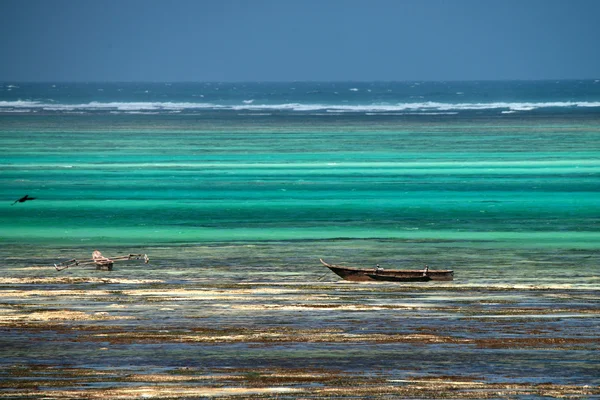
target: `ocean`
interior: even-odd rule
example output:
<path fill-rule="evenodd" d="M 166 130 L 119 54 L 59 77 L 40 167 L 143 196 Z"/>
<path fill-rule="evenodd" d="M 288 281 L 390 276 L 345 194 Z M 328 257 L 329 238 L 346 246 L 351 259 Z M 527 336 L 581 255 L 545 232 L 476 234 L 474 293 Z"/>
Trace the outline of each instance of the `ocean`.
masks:
<path fill-rule="evenodd" d="M 598 320 L 600 297 L 600 80 L 560 80 L 556 81 L 408 82 L 83 83 L 0 83 L 0 269 L 4 278 L 4 345 L 4 367 L 40 364 L 61 367 L 75 354 L 76 364 L 96 370 L 114 366 L 147 374 L 176 368 L 241 368 L 288 369 L 299 364 L 386 377 L 391 382 L 431 374 L 506 383 L 596 386 L 600 383 Z M 170 326 L 188 330 L 200 323 L 223 329 L 335 330 L 344 334 L 403 335 L 405 339 L 377 344 L 367 338 L 349 350 L 336 341 L 292 339 L 286 344 L 262 344 L 270 351 L 257 349 L 253 340 L 204 344 L 166 339 L 169 345 L 134 338 L 102 352 L 74 343 L 56 326 L 53 341 L 44 341 L 32 322 L 12 326 L 14 314 L 31 307 L 87 313 L 110 312 L 110 305 L 122 304 L 121 317 L 133 318 L 119 328 L 126 332 Z M 441 284 L 345 284 L 319 264 L 319 257 L 336 264 L 415 269 L 454 269 L 455 281 Z M 151 264 L 118 263 L 111 273 L 78 267 L 57 273 L 52 264 L 73 258 L 88 259 L 95 248 L 107 255 L 148 253 Z M 102 281 L 128 298 L 92 300 L 78 292 L 82 287 L 97 290 Z M 405 337 L 422 333 L 452 337 L 452 341 L 415 345 Z M 30 357 L 22 332 L 42 340 L 37 358 Z M 134 298 L 166 302 L 161 309 L 129 307 Z M 538 341 L 539 346 L 483 343 L 501 338 Z M 199 307 L 199 293 L 205 291 L 217 296 Z M 46 292 L 35 302 L 27 293 L 35 288 Z M 47 294 L 67 289 L 76 293 L 70 298 Z M 52 351 L 56 340 L 67 351 L 61 356 Z M 237 297 L 219 298 L 222 290 L 237 291 Z M 188 299 L 177 301 L 176 291 L 190 291 Z M 199 356 L 196 360 L 178 346 L 188 346 Z M 151 356 L 158 347 L 165 361 L 159 362 Z M 12 204 L 27 193 L 36 200 Z M 60 324 L 78 327 L 81 322 L 61 320 Z M 147 357 L 131 351 L 149 347 Z M 118 322 L 94 319 L 113 328 Z M 458 339 L 483 342 L 462 344 Z"/>

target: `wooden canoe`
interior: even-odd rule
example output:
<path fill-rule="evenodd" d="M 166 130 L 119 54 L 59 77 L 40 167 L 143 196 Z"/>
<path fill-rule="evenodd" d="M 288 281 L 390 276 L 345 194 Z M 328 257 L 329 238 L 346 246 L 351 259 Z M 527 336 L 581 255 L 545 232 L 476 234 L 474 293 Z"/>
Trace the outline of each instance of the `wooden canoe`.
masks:
<path fill-rule="evenodd" d="M 427 266 L 421 270 L 405 270 L 385 269 L 376 267 L 370 268 L 363 268 L 349 267 L 337 265 L 331 265 L 320 259 L 321 263 L 343 279 L 351 281 L 378 281 L 401 282 L 412 282 L 441 281 L 453 281 L 454 270 L 430 270 Z"/>
<path fill-rule="evenodd" d="M 99 270 L 112 271 L 114 262 L 132 260 L 138 260 L 143 259 L 146 264 L 150 263 L 147 254 L 130 254 L 122 256 L 110 257 L 110 258 L 103 256 L 101 252 L 96 249 L 92 254 L 92 259 L 82 260 L 73 259 L 56 264 L 53 265 L 57 271 L 61 271 L 70 267 L 78 266 L 95 265 L 96 269 Z"/>

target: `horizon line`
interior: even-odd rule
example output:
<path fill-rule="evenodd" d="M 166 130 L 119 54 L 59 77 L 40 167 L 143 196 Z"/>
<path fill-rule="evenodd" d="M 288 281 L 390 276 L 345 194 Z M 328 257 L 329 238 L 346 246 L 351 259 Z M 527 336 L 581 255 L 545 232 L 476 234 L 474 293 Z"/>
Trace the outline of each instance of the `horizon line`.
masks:
<path fill-rule="evenodd" d="M 523 82 L 574 81 L 600 81 L 600 77 L 595 78 L 544 78 L 534 79 L 526 78 L 504 79 L 450 79 L 430 80 L 426 79 L 404 80 L 10 80 L 0 79 L 0 83 L 40 84 L 49 83 L 70 83 L 87 84 L 110 83 L 137 83 L 190 84 L 206 83 L 217 84 L 233 84 L 256 83 L 268 83 L 272 84 L 281 83 L 415 83 L 419 82 L 438 83 L 442 82 L 447 83 L 454 82 L 458 83 L 477 82 Z"/>

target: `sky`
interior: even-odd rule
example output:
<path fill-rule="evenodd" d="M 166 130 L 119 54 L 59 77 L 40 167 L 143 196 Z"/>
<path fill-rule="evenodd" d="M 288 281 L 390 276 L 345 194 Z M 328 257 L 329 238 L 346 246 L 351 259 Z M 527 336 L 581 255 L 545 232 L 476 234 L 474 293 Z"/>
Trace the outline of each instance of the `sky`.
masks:
<path fill-rule="evenodd" d="M 600 75 L 600 0 L 133 0 L 0 0 L 0 81 L 86 82 L 123 81 L 163 82 L 250 81 L 382 81 L 548 79 L 598 79 Z"/>

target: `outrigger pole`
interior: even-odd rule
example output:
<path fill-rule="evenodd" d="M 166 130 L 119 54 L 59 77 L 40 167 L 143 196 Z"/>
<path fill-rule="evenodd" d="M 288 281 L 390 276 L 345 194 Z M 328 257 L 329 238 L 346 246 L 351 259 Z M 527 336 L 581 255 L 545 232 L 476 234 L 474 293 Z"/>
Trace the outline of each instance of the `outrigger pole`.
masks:
<path fill-rule="evenodd" d="M 123 256 L 119 256 L 110 258 L 105 257 L 97 250 L 93 252 L 93 259 L 81 260 L 73 259 L 56 264 L 54 264 L 56 270 L 61 271 L 70 267 L 77 266 L 96 265 L 96 269 L 105 270 L 112 270 L 113 263 L 119 261 L 136 260 L 143 259 L 145 264 L 149 263 L 149 257 L 145 254 L 131 254 Z"/>

